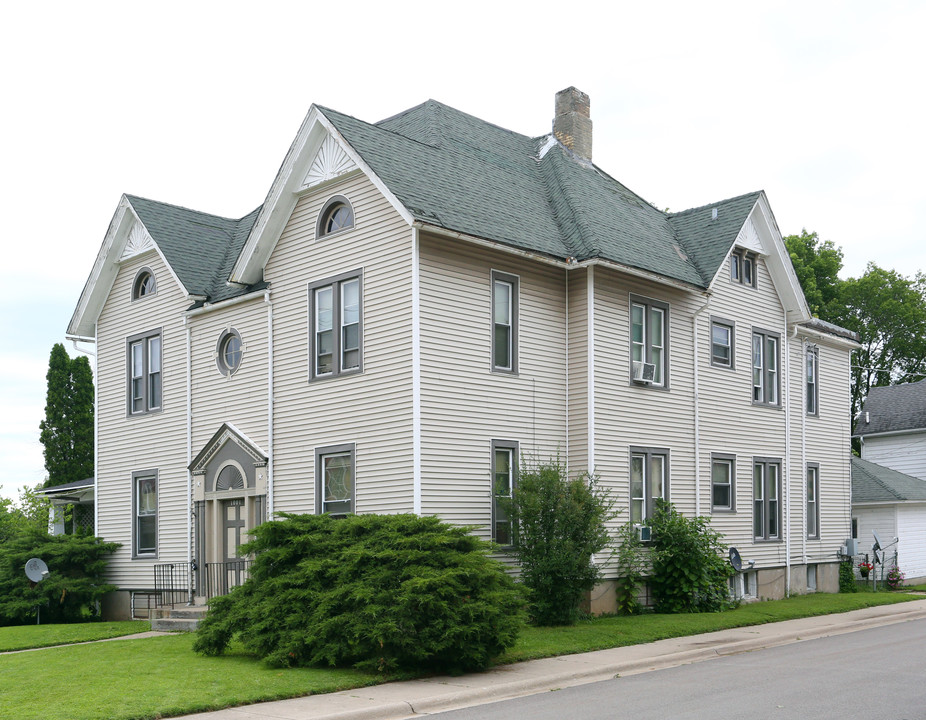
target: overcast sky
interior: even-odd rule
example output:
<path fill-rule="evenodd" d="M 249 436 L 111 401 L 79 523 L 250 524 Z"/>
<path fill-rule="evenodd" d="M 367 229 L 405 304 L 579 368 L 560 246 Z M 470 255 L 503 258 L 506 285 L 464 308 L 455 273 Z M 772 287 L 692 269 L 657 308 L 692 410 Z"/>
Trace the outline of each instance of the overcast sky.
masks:
<path fill-rule="evenodd" d="M 2 14 L 0 53 L 3 112 L 0 122 L 0 202 L 5 270 L 0 289 L 3 345 L 0 354 L 0 496 L 12 497 L 45 478 L 38 426 L 43 416 L 48 355 L 64 333 L 122 192 L 238 219 L 261 204 L 303 118 L 313 102 L 374 122 L 431 98 L 531 137 L 550 132 L 555 91 L 574 85 L 591 96 L 595 163 L 655 205 L 675 211 L 764 188 L 783 235 L 813 229 L 845 250 L 845 275 L 859 275 L 869 260 L 909 275 L 926 268 L 924 98 L 926 3 L 868 2 L 600 2 L 594 11 L 588 3 L 422 2 L 207 2 L 107 3 L 8 3 Z"/>

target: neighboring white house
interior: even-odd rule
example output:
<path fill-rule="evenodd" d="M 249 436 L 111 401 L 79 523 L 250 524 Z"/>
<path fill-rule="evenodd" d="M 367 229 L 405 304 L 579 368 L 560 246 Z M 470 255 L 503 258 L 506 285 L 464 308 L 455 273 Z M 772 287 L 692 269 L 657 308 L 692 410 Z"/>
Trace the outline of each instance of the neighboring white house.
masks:
<path fill-rule="evenodd" d="M 623 516 L 644 527 L 657 497 L 669 498 L 683 513 L 707 515 L 749 564 L 738 591 L 762 598 L 837 586 L 836 553 L 850 533 L 849 359 L 855 335 L 811 318 L 766 196 L 760 191 L 678 213 L 661 212 L 593 164 L 589 98 L 571 87 L 557 95 L 552 134 L 528 138 L 431 100 L 375 124 L 312 105 L 261 208 L 236 221 L 132 196 L 122 196 L 69 327 L 69 336 L 97 343 L 96 533 L 123 545 L 110 563 L 110 580 L 121 588 L 105 610 L 118 617 L 156 591 L 155 571 L 192 567 L 196 594 L 208 593 L 213 571 L 236 582 L 238 547 L 248 530 L 278 512 L 434 513 L 504 544 L 510 529 L 496 497 L 516 483 L 518 462 L 560 456 L 574 473 L 591 469 L 617 500 Z M 614 608 L 607 582 L 591 600 L 594 609 Z M 615 573 L 602 555 L 606 578 Z"/>
<path fill-rule="evenodd" d="M 860 550 L 867 550 L 872 544 L 871 528 L 877 529 L 881 537 L 899 537 L 898 549 L 901 566 L 908 579 L 926 577 L 926 496 L 921 488 L 926 487 L 926 379 L 918 382 L 871 388 L 856 422 L 855 435 L 860 438 L 861 459 L 877 465 L 871 473 L 883 483 L 880 497 L 874 506 L 870 495 L 862 501 L 856 498 L 856 472 L 853 466 L 853 516 L 858 518 Z M 878 465 L 897 473 L 876 471 Z M 876 488 L 869 483 L 869 494 Z"/>
<path fill-rule="evenodd" d="M 918 382 L 871 388 L 856 422 L 855 435 L 860 438 L 861 458 L 926 481 L 926 379 Z"/>
<path fill-rule="evenodd" d="M 858 552 L 873 557 L 872 549 L 876 533 L 886 548 L 884 557 L 885 575 L 896 558 L 898 566 L 905 574 L 907 582 L 926 579 L 926 481 L 859 458 L 852 458 L 852 498 L 853 532 L 858 541 Z M 877 570 L 879 578 L 882 570 L 879 566 Z"/>
<path fill-rule="evenodd" d="M 38 490 L 37 494 L 42 495 L 50 501 L 49 532 L 56 535 L 79 531 L 94 532 L 95 522 L 95 482 L 93 477 Z"/>

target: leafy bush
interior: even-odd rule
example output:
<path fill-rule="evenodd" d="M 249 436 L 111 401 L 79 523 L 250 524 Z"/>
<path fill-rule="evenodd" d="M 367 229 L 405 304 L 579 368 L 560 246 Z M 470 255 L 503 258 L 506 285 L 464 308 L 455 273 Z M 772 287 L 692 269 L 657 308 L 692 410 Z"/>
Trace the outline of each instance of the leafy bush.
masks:
<path fill-rule="evenodd" d="M 641 608 L 638 596 L 645 579 L 645 562 L 643 544 L 637 536 L 635 526 L 631 523 L 626 523 L 619 528 L 617 535 L 618 545 L 616 555 L 618 576 L 616 586 L 616 596 L 618 615 L 630 615 L 640 612 Z"/>
<path fill-rule="evenodd" d="M 891 567 L 886 578 L 886 585 L 892 590 L 897 590 L 903 586 L 905 578 L 905 573 L 901 571 L 898 566 L 895 565 Z"/>
<path fill-rule="evenodd" d="M 839 567 L 839 593 L 849 593 L 858 592 L 858 588 L 854 573 L 853 563 L 850 561 L 844 562 L 840 562 Z"/>
<path fill-rule="evenodd" d="M 280 515 L 281 519 L 259 525 L 242 551 L 255 554 L 249 579 L 226 596 L 214 598 L 198 630 L 193 649 L 208 655 L 221 654 L 236 635 L 248 650 L 271 663 L 284 666 L 317 665 L 347 666 L 384 672 L 418 669 L 458 672 L 486 668 L 491 659 L 513 645 L 524 620 L 522 594 L 500 563 L 487 555 L 493 546 L 469 534 L 467 528 L 453 527 L 434 518 L 409 515 L 356 515 L 334 520 L 328 515 Z"/>
<path fill-rule="evenodd" d="M 10 538 L 0 546 L 0 626 L 33 623 L 36 619 L 36 608 L 40 606 L 42 623 L 86 622 L 95 610 L 96 604 L 104 594 L 118 588 L 104 583 L 104 574 L 109 556 L 120 546 L 116 543 L 107 543 L 93 537 L 68 535 L 52 536 L 36 529 L 28 529 Z M 32 557 L 41 558 L 50 569 L 47 578 L 33 587 L 25 574 L 25 563 Z"/>
<path fill-rule="evenodd" d="M 577 622 L 581 598 L 600 580 L 600 570 L 592 561 L 592 555 L 604 549 L 610 541 L 605 523 L 613 517 L 611 497 L 597 489 L 595 478 L 586 473 L 571 479 L 567 478 L 564 466 L 556 460 L 528 468 L 520 473 L 512 499 L 502 503 L 512 520 L 514 549 L 522 570 L 521 579 L 529 594 L 529 610 L 532 622 L 538 625 L 565 625 Z"/>
<path fill-rule="evenodd" d="M 709 612 L 719 611 L 729 606 L 728 591 L 729 568 L 724 558 L 725 548 L 721 543 L 722 535 L 710 527 L 708 518 L 701 517 L 687 518 L 676 511 L 672 504 L 659 500 L 651 521 L 651 549 L 652 575 L 650 581 L 656 612 L 668 613 Z"/>

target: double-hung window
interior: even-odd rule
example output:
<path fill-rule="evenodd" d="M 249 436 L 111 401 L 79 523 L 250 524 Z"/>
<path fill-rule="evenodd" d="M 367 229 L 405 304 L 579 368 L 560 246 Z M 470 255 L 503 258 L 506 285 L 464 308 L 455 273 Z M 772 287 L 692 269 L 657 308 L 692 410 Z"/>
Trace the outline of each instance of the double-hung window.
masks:
<path fill-rule="evenodd" d="M 818 383 L 819 359 L 817 348 L 813 346 L 808 346 L 806 350 L 805 359 L 805 383 L 806 413 L 809 415 L 818 415 L 819 388 Z"/>
<path fill-rule="evenodd" d="M 133 501 L 134 511 L 133 534 L 133 557 L 151 557 L 157 555 L 157 473 L 153 471 L 133 473 Z"/>
<path fill-rule="evenodd" d="M 161 331 L 159 330 L 131 337 L 127 340 L 127 368 L 128 372 L 127 409 L 131 416 L 160 410 L 162 403 L 162 381 L 161 370 L 162 360 Z"/>
<path fill-rule="evenodd" d="M 492 515 L 491 524 L 493 541 L 503 546 L 512 545 L 512 530 L 510 517 L 504 505 L 506 500 L 510 500 L 516 487 L 517 477 L 518 443 L 513 441 L 492 440 Z"/>
<path fill-rule="evenodd" d="M 819 466 L 815 463 L 809 463 L 806 469 L 806 535 L 808 539 L 819 539 L 820 535 L 819 518 L 820 520 L 819 497 Z"/>
<path fill-rule="evenodd" d="M 716 367 L 734 369 L 734 322 L 723 319 L 712 317 L 710 322 L 711 336 L 711 364 Z"/>
<path fill-rule="evenodd" d="M 362 371 L 362 271 L 357 271 L 309 285 L 311 366 L 310 379 L 324 378 Z"/>
<path fill-rule="evenodd" d="M 657 500 L 669 500 L 669 485 L 668 450 L 657 448 L 631 447 L 630 481 L 630 521 L 635 524 L 645 524 L 652 516 Z"/>
<path fill-rule="evenodd" d="M 755 254 L 744 250 L 738 249 L 731 252 L 731 281 L 752 287 L 756 287 L 756 272 L 757 260 Z"/>
<path fill-rule="evenodd" d="M 630 340 L 631 358 L 631 379 L 635 382 L 662 387 L 668 387 L 668 305 L 662 302 L 631 295 L 630 300 L 630 310 L 631 332 Z"/>
<path fill-rule="evenodd" d="M 497 372 L 518 373 L 518 327 L 519 281 L 517 276 L 492 270 L 491 274 L 492 296 L 492 370 Z"/>
<path fill-rule="evenodd" d="M 754 329 L 752 341 L 753 389 L 752 400 L 754 404 L 771 405 L 776 406 L 780 405 L 779 343 L 780 336 L 776 333 Z"/>
<path fill-rule="evenodd" d="M 355 496 L 354 470 L 355 466 L 355 444 L 344 444 L 316 449 L 316 513 L 329 513 L 335 517 L 342 517 L 354 512 Z"/>
<path fill-rule="evenodd" d="M 753 467 L 754 536 L 756 540 L 765 541 L 780 540 L 781 508 L 780 500 L 781 494 L 781 459 L 761 458 L 754 458 Z"/>
<path fill-rule="evenodd" d="M 711 457 L 712 466 L 711 471 L 711 511 L 731 512 L 735 510 L 735 456 L 730 454 L 713 453 Z"/>

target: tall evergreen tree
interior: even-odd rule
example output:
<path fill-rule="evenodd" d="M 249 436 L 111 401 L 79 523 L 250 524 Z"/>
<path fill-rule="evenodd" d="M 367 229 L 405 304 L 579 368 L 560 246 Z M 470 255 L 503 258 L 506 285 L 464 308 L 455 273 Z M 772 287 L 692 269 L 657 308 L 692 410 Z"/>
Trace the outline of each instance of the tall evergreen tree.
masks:
<path fill-rule="evenodd" d="M 44 487 L 51 487 L 91 477 L 94 471 L 93 422 L 94 392 L 92 374 L 87 357 L 81 357 L 71 360 L 62 344 L 58 343 L 52 347 L 47 376 L 47 392 L 45 418 L 40 424 L 40 440 L 44 446 L 45 468 L 49 474 Z"/>

